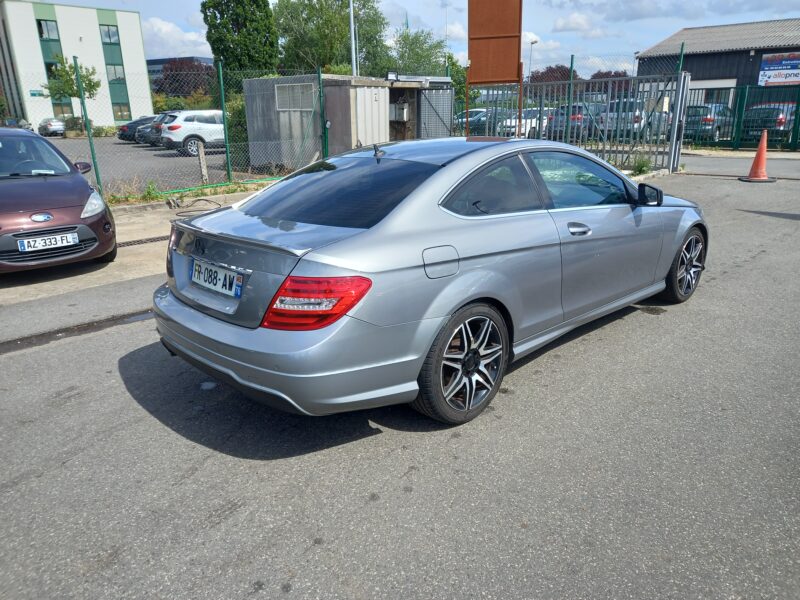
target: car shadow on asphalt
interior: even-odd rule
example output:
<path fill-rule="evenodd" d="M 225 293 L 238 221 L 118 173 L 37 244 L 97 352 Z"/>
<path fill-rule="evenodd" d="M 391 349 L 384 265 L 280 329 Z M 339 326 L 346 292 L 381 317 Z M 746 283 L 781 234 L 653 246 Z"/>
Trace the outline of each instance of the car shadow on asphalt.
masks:
<path fill-rule="evenodd" d="M 280 412 L 252 401 L 233 388 L 206 375 L 179 358 L 170 356 L 160 343 L 153 343 L 122 356 L 118 362 L 119 373 L 131 397 L 144 409 L 164 425 L 188 440 L 225 454 L 251 460 L 275 460 L 313 453 L 381 434 L 382 428 L 410 432 L 427 432 L 441 430 L 448 427 L 421 415 L 406 405 L 401 405 L 321 417 L 310 417 Z"/>
<path fill-rule="evenodd" d="M 49 282 L 56 281 L 73 277 L 77 277 L 109 267 L 109 263 L 88 261 L 82 262 L 48 267 L 12 273 L 3 274 L 0 278 L 0 289 L 19 287 L 45 282 Z"/>
<path fill-rule="evenodd" d="M 651 298 L 639 303 L 635 306 L 629 306 L 591 322 L 581 326 L 567 333 L 527 356 L 513 363 L 509 368 L 507 373 L 511 373 L 525 367 L 529 364 L 542 356 L 592 332 L 634 313 L 641 311 L 648 312 L 646 302 L 651 302 Z"/>

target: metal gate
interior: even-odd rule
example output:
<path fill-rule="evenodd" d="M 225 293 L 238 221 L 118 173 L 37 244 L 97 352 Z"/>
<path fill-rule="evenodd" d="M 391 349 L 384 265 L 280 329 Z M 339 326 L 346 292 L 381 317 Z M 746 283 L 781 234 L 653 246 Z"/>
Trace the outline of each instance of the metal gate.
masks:
<path fill-rule="evenodd" d="M 674 172 L 678 167 L 689 77 L 688 73 L 666 75 L 566 81 L 532 84 L 526 91 L 526 109 L 523 124 L 527 137 L 553 140 L 580 146 L 622 169 L 633 170 L 669 169 Z"/>
<path fill-rule="evenodd" d="M 418 100 L 419 113 L 417 138 L 423 139 L 446 137 L 451 135 L 452 127 L 453 103 L 453 88 L 444 89 L 420 89 Z"/>

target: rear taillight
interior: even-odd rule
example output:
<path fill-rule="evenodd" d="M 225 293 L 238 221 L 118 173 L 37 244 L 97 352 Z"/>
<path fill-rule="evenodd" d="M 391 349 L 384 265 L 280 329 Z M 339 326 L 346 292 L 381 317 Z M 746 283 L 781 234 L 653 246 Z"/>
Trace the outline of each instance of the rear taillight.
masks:
<path fill-rule="evenodd" d="M 261 325 L 266 328 L 284 330 L 311 330 L 323 328 L 337 321 L 358 303 L 370 289 L 372 283 L 370 279 L 358 276 L 325 278 L 299 277 L 290 276 L 283 283 L 278 291 L 272 299 Z"/>
<path fill-rule="evenodd" d="M 166 128 L 170 131 L 175 131 L 181 128 L 181 125 L 177 124 L 178 125 L 170 125 Z"/>
<path fill-rule="evenodd" d="M 160 131 L 162 129 L 162 125 L 161 124 L 157 124 L 153 126 L 153 129 Z"/>
<path fill-rule="evenodd" d="M 582 121 L 583 117 L 583 115 L 581 114 L 575 114 L 570 116 L 570 120 L 573 121 Z"/>
<path fill-rule="evenodd" d="M 121 132 L 126 132 L 128 131 L 128 127 L 126 126 L 121 126 L 120 129 Z"/>
<path fill-rule="evenodd" d="M 172 258 L 172 251 L 176 248 L 178 236 L 178 231 L 173 223 L 171 230 L 168 242 L 166 261 L 166 270 L 169 277 L 174 277 Z"/>
<path fill-rule="evenodd" d="M 776 121 L 776 125 L 777 127 L 781 127 L 785 126 L 786 122 L 786 118 L 784 114 L 780 114 L 777 119 Z"/>
<path fill-rule="evenodd" d="M 708 117 L 703 117 L 701 120 L 701 122 L 706 123 L 714 123 L 715 119 L 712 115 L 712 117 L 710 117 L 706 116 Z"/>

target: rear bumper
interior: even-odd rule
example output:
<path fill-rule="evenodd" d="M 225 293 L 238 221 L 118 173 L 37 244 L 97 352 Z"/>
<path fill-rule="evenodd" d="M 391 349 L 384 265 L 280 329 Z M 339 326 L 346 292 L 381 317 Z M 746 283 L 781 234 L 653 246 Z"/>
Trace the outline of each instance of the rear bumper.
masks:
<path fill-rule="evenodd" d="M 164 344 L 169 350 L 205 372 L 232 385 L 253 399 L 282 410 L 317 416 L 394 404 L 411 402 L 418 393 L 417 378 L 428 350 L 444 319 L 432 319 L 387 327 L 380 327 L 347 316 L 328 327 L 314 331 L 297 332 L 247 328 L 227 323 L 204 314 L 183 303 L 164 284 L 154 292 L 154 310 L 157 328 Z"/>
<path fill-rule="evenodd" d="M 167 149 L 174 149 L 182 147 L 182 143 L 174 140 L 170 138 L 162 136 L 160 139 L 160 145 Z"/>

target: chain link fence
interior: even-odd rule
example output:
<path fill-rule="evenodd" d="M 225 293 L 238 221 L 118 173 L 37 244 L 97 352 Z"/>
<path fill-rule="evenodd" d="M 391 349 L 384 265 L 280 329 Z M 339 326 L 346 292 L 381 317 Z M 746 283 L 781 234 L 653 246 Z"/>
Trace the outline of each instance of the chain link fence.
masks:
<path fill-rule="evenodd" d="M 269 181 L 313 160 L 320 152 L 319 99 L 317 74 L 226 71 L 207 64 L 179 60 L 167 64 L 157 73 L 131 73 L 111 66 L 95 95 L 85 98 L 89 129 L 83 119 L 80 98 L 57 100 L 43 95 L 32 111 L 32 128 L 47 136 L 72 162 L 85 161 L 95 165 L 89 176 L 110 200 L 139 197 L 156 200 L 161 194 L 189 192 L 211 186 Z M 279 101 L 273 89 L 269 98 L 253 93 L 246 99 L 245 89 L 254 82 L 276 80 L 292 82 L 297 76 L 309 81 L 312 89 L 301 97 L 304 126 L 301 130 L 284 131 L 287 137 L 263 137 L 257 126 L 260 120 L 258 106 Z M 58 126 L 48 132 L 46 124 L 53 116 L 64 123 L 64 132 Z"/>

